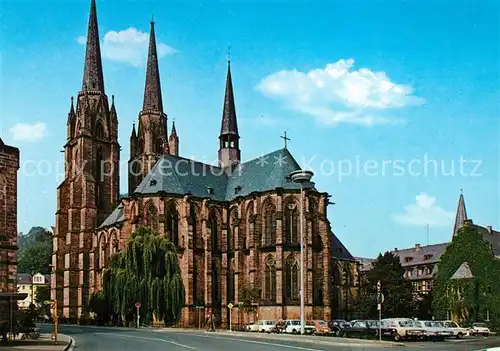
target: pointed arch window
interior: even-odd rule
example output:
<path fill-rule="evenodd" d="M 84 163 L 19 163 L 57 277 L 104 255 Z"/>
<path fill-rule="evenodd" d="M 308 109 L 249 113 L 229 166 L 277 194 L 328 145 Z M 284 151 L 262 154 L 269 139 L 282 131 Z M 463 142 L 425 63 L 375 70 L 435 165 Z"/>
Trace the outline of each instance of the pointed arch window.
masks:
<path fill-rule="evenodd" d="M 155 149 L 157 154 L 163 154 L 163 145 L 164 143 L 162 138 L 158 138 L 156 141 Z"/>
<path fill-rule="evenodd" d="M 229 250 L 231 251 L 235 251 L 236 249 L 238 231 L 236 226 L 238 221 L 238 214 L 237 209 L 233 209 L 231 216 L 230 225 L 230 235 L 229 246 L 230 244 Z"/>
<path fill-rule="evenodd" d="M 276 243 L 276 211 L 275 207 L 272 203 L 268 203 L 265 208 L 264 215 L 264 239 L 263 246 L 274 246 Z"/>
<path fill-rule="evenodd" d="M 236 284 L 235 283 L 236 279 L 235 272 L 235 259 L 233 258 L 230 263 L 230 267 L 229 274 L 230 275 L 229 280 L 229 287 L 228 298 L 229 302 L 235 303 L 235 288 Z"/>
<path fill-rule="evenodd" d="M 250 246 L 252 241 L 253 235 L 253 231 L 254 225 L 251 220 L 253 217 L 253 203 L 250 203 L 247 208 L 246 232 L 245 235 L 243 245 L 244 249 L 248 249 Z"/>
<path fill-rule="evenodd" d="M 220 248 L 219 235 L 218 220 L 215 211 L 211 211 L 209 218 L 209 223 L 211 231 L 211 241 L 212 241 L 211 245 L 212 251 L 219 251 Z"/>
<path fill-rule="evenodd" d="M 95 202 L 98 207 L 102 205 L 102 184 L 104 179 L 103 178 L 103 170 L 104 160 L 103 149 L 99 146 L 96 151 L 96 170 L 94 176 L 95 176 L 94 181 L 95 179 Z"/>
<path fill-rule="evenodd" d="M 285 213 L 285 219 L 284 223 L 285 233 L 285 244 L 295 244 L 299 243 L 298 227 L 299 217 L 297 206 L 295 203 L 290 203 L 286 206 Z"/>
<path fill-rule="evenodd" d="M 294 303 L 298 302 L 299 298 L 299 271 L 298 262 L 296 258 L 293 256 L 286 260 L 285 269 L 285 300 L 289 303 Z"/>
<path fill-rule="evenodd" d="M 274 259 L 272 256 L 268 256 L 265 263 L 264 276 L 264 298 L 269 301 L 274 302 L 276 301 L 276 264 Z"/>
<path fill-rule="evenodd" d="M 312 242 L 313 246 L 317 247 L 322 245 L 321 244 L 321 237 L 319 232 L 318 215 L 316 202 L 311 198 L 309 200 L 309 212 L 311 216 L 311 222 Z"/>
<path fill-rule="evenodd" d="M 101 121 L 96 122 L 95 135 L 98 138 L 104 138 L 105 134 L 104 136 L 104 127 Z"/>
<path fill-rule="evenodd" d="M 152 202 L 149 202 L 147 209 L 146 220 L 146 226 L 150 228 L 155 231 L 159 230 L 158 229 L 158 221 L 157 210 L 155 206 Z"/>
<path fill-rule="evenodd" d="M 193 246 L 196 248 L 202 248 L 203 246 L 202 238 L 198 235 L 197 230 L 197 221 L 196 206 L 192 204 L 190 206 L 190 218 L 192 227 L 193 239 Z"/>
<path fill-rule="evenodd" d="M 165 231 L 168 235 L 169 239 L 175 246 L 179 246 L 179 228 L 178 226 L 179 218 L 177 210 L 174 204 L 170 203 L 167 207 L 166 216 L 165 227 Z"/>

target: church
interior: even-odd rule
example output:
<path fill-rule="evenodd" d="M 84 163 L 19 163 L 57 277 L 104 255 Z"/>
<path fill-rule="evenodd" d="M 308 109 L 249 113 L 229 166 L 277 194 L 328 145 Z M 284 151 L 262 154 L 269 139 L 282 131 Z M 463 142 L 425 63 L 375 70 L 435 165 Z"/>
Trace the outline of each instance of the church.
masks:
<path fill-rule="evenodd" d="M 215 314 L 218 325 L 227 327 L 229 316 L 228 304 L 233 304 L 232 323 L 245 323 L 258 319 L 287 319 L 299 317 L 300 303 L 299 267 L 300 247 L 300 200 L 304 207 L 304 280 L 305 318 L 310 319 L 329 319 L 347 316 L 355 304 L 357 281 L 357 265 L 354 258 L 333 233 L 326 213 L 331 200 L 328 193 L 319 191 L 312 181 L 301 185 L 291 181 L 289 174 L 301 168 L 286 147 L 271 152 L 256 159 L 242 162 L 230 60 L 228 64 L 220 134 L 218 138 L 218 165 L 211 165 L 182 157 L 175 123 L 168 134 L 167 115 L 163 107 L 155 34 L 155 24 L 151 22 L 143 105 L 131 132 L 128 174 L 128 195 L 119 196 L 119 172 L 120 146 L 118 140 L 118 116 L 113 96 L 110 103 L 105 92 L 95 0 L 91 0 L 82 88 L 74 102 L 72 97 L 67 122 L 67 138 L 64 146 L 65 178 L 57 189 L 56 227 L 53 240 L 52 298 L 57 300 L 62 317 L 74 320 L 88 315 L 88 302 L 91 295 L 102 288 L 102 275 L 112 255 L 124 248 L 129 237 L 138 227 L 149 227 L 170 239 L 176 246 L 185 293 L 185 300 L 180 323 L 185 326 L 197 326 L 199 318 L 203 319 L 211 313 Z M 252 316 L 238 311 L 239 296 L 243 288 L 255 288 L 261 295 L 255 303 L 256 311 Z"/>

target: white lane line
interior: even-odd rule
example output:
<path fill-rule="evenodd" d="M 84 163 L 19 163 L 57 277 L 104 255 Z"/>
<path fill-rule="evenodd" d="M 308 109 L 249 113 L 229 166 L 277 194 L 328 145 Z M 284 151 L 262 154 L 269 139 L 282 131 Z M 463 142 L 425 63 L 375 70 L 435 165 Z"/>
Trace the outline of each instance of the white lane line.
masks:
<path fill-rule="evenodd" d="M 107 336 L 111 336 L 127 338 L 141 339 L 155 341 L 159 341 L 182 347 L 189 349 L 196 350 L 196 348 L 186 345 L 175 342 L 170 340 L 159 338 L 154 338 L 137 336 L 123 335 L 119 334 L 103 333 L 93 333 L 95 334 Z"/>
<path fill-rule="evenodd" d="M 224 337 L 215 336 L 201 335 L 192 335 L 195 336 L 208 338 L 217 339 L 221 339 L 234 341 L 250 343 L 277 347 L 293 349 L 307 351 L 325 351 L 320 349 L 315 349 L 302 347 L 283 344 L 260 341 L 249 340 L 245 339 Z"/>

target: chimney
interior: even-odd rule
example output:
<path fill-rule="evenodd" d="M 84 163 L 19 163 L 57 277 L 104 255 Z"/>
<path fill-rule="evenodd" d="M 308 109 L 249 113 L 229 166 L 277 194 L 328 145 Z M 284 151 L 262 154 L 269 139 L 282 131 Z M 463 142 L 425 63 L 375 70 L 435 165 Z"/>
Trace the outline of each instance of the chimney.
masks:
<path fill-rule="evenodd" d="M 487 226 L 488 233 L 491 234 L 492 234 L 492 226 Z"/>
<path fill-rule="evenodd" d="M 420 250 L 420 244 L 416 243 L 418 244 L 415 244 L 415 248 L 417 251 Z"/>

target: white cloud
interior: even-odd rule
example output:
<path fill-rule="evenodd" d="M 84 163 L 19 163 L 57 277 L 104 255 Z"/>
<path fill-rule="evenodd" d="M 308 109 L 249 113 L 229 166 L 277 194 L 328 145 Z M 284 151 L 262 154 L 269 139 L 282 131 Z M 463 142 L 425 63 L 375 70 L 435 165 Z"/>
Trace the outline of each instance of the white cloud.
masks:
<path fill-rule="evenodd" d="M 436 198 L 428 195 L 426 193 L 422 193 L 416 196 L 416 203 L 406 206 L 404 213 L 393 215 L 394 220 L 400 223 L 417 226 L 424 226 L 426 225 L 440 227 L 451 225 L 455 214 L 451 211 L 446 210 L 436 204 Z"/>
<path fill-rule="evenodd" d="M 43 122 L 38 122 L 33 124 L 22 123 L 18 123 L 10 128 L 11 135 L 12 133 L 13 140 L 17 141 L 36 142 L 42 140 L 46 136 L 47 132 L 47 126 Z"/>
<path fill-rule="evenodd" d="M 135 28 L 131 27 L 127 29 L 119 31 L 108 31 L 104 36 L 102 43 L 102 54 L 105 59 L 129 64 L 136 67 L 140 67 L 145 65 L 147 58 L 149 42 L 149 33 L 139 31 Z M 163 43 L 157 41 L 157 48 L 158 58 L 162 58 L 166 55 L 170 55 L 178 52 L 177 50 Z M 83 36 L 79 36 L 76 41 L 81 44 L 85 44 L 87 39 Z"/>
<path fill-rule="evenodd" d="M 381 110 L 401 108 L 411 105 L 419 105 L 424 103 L 424 99 L 413 95 L 412 87 L 392 82 L 385 72 L 374 72 L 366 68 L 362 68 L 358 70 L 353 69 L 354 59 L 342 59 L 334 63 L 327 64 L 325 68 L 302 72 L 295 70 L 283 70 L 272 74 L 266 77 L 258 84 L 257 89 L 267 96 L 284 102 L 287 107 L 312 116 L 324 124 L 336 125 L 342 123 L 350 123 L 364 125 L 399 123 L 400 119 L 381 115 Z"/>
<path fill-rule="evenodd" d="M 80 44 L 86 44 L 86 37 L 84 36 L 80 36 L 78 37 L 77 37 L 76 41 Z"/>

